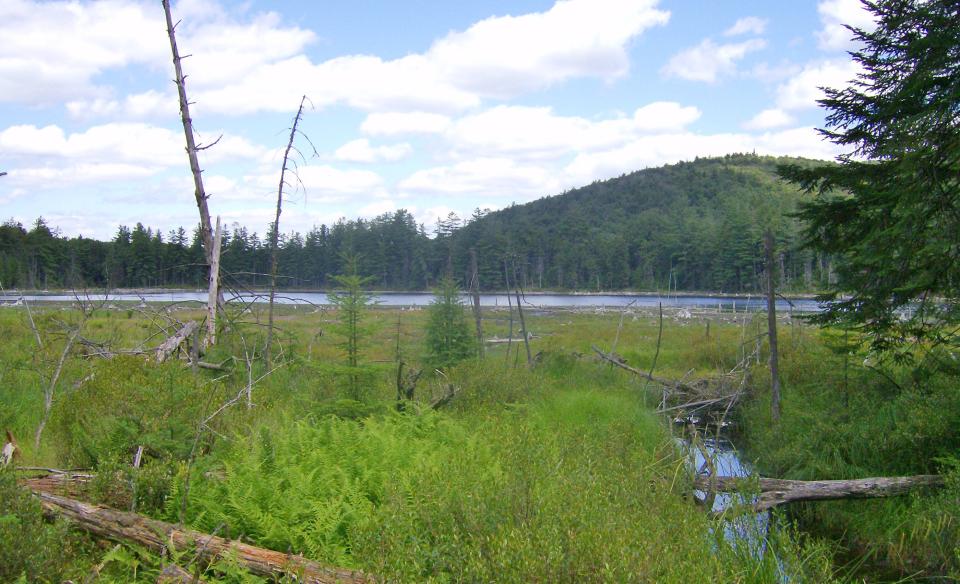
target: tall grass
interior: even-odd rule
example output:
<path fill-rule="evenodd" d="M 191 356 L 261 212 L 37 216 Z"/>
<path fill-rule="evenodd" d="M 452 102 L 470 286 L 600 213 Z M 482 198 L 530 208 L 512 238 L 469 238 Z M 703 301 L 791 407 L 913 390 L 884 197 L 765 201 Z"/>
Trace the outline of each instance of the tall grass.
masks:
<path fill-rule="evenodd" d="M 280 310 L 276 323 L 287 330 L 276 358 L 282 365 L 253 387 L 251 408 L 242 400 L 202 429 L 199 448 L 192 448 L 199 423 L 248 382 L 243 348 L 255 345 L 263 328 L 237 322 L 205 359 L 217 363 L 236 355 L 229 373 L 192 372 L 178 362 L 147 366 L 140 357 L 99 361 L 75 356 L 54 410 L 47 450 L 25 453 L 25 462 L 55 464 L 89 463 L 132 484 L 140 479 L 120 469 L 132 446 L 147 445 L 162 458 L 182 463 L 165 502 L 154 473 L 148 477 L 149 495 L 120 493 L 115 500 L 163 508 L 166 518 L 177 518 L 184 502 L 187 521 L 196 527 L 339 565 L 358 567 L 395 581 L 779 582 L 788 574 L 791 581 L 824 581 L 831 578 L 822 548 L 778 530 L 768 534 L 764 556 L 727 541 L 711 518 L 691 504 L 686 468 L 665 425 L 643 404 L 654 402 L 634 377 L 593 359 L 590 344 L 607 347 L 616 330 L 619 314 L 531 314 L 532 350 L 540 355 L 533 369 L 505 357 L 503 344 L 488 351 L 486 360 L 468 359 L 441 376 L 425 374 L 418 385 L 415 403 L 395 413 L 392 358 L 396 348 L 396 311 L 373 311 L 370 321 L 377 322 L 366 359 L 376 365 L 362 402 L 350 399 L 337 382 L 338 347 L 324 332 L 333 318 L 329 311 L 308 314 L 290 307 Z M 656 371 L 664 376 L 713 375 L 739 361 L 741 328 L 714 323 L 708 338 L 704 321 L 668 321 Z M 31 372 L 30 333 L 18 313 L 0 313 L 0 328 L 12 341 L 0 347 L 12 386 L 3 397 L 4 419 L 16 428 L 31 429 L 37 419 L 40 376 Z M 134 346 L 154 329 L 136 313 L 101 311 L 85 323 L 91 339 L 111 339 L 119 346 Z M 617 350 L 640 369 L 649 367 L 656 349 L 658 320 L 648 312 L 626 318 Z M 158 563 L 150 554 L 128 549 L 101 558 L 119 581 L 155 578 Z M 413 364 L 424 354 L 424 311 L 403 312 L 399 342 L 405 360 Z M 429 411 L 428 403 L 450 384 L 458 395 L 439 413 Z M 487 330 L 505 337 L 503 312 L 490 312 Z M 244 578 L 227 563 L 217 568 L 234 580 Z M 75 389 L 71 384 L 92 372 L 95 376 Z M 48 328 L 59 311 L 45 310 Z M 268 373 L 254 362 L 253 379 Z M 191 475 L 189 495 L 183 489 L 188 471 Z M 196 458 L 188 468 L 184 461 L 191 452 Z"/>

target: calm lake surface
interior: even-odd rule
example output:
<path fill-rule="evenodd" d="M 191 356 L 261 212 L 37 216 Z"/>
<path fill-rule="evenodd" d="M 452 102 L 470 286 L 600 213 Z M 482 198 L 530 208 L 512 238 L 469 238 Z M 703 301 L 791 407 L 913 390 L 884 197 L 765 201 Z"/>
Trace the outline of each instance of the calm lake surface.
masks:
<path fill-rule="evenodd" d="M 762 296 L 743 297 L 713 296 L 672 296 L 603 294 L 544 294 L 536 293 L 521 297 L 525 307 L 538 308 L 621 308 L 627 306 L 642 308 L 656 308 L 660 304 L 667 308 L 706 309 L 729 311 L 765 311 L 766 301 Z M 162 303 L 206 302 L 207 293 L 198 291 L 172 291 L 140 294 L 120 293 L 105 295 L 100 293 L 84 296 L 90 300 L 139 301 Z M 426 292 L 378 292 L 374 297 L 379 305 L 389 307 L 430 305 L 434 294 Z M 292 305 L 330 305 L 327 294 L 322 292 L 282 292 L 276 296 L 276 303 Z M 777 311 L 816 312 L 822 309 L 814 299 L 777 299 Z M 75 296 L 68 294 L 44 294 L 22 295 L 9 291 L 0 297 L 5 302 L 13 302 L 22 297 L 29 302 L 72 301 Z M 505 307 L 509 304 L 507 294 L 480 294 L 481 305 L 487 307 Z M 227 301 L 268 302 L 267 294 L 245 294 L 227 295 Z"/>

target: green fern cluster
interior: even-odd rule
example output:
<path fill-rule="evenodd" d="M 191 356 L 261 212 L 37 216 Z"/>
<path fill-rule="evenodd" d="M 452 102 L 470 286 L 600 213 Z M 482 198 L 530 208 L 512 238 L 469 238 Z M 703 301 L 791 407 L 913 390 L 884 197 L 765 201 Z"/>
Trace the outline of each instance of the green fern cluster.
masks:
<path fill-rule="evenodd" d="M 370 418 L 357 422 L 329 416 L 314 423 L 300 422 L 272 432 L 263 426 L 255 435 L 237 442 L 221 458 L 214 472 L 208 468 L 198 473 L 189 492 L 188 519 L 194 526 L 209 532 L 219 528 L 232 537 L 241 537 L 276 550 L 302 554 L 333 565 L 354 566 L 357 561 L 350 555 L 349 531 L 358 518 L 367 516 L 382 502 L 390 484 L 407 482 L 422 468 L 454 446 L 464 443 L 466 435 L 458 425 L 435 414 L 411 415 L 392 414 L 380 419 Z M 177 488 L 169 500 L 168 509 L 171 516 L 176 516 L 181 504 L 182 490 Z"/>

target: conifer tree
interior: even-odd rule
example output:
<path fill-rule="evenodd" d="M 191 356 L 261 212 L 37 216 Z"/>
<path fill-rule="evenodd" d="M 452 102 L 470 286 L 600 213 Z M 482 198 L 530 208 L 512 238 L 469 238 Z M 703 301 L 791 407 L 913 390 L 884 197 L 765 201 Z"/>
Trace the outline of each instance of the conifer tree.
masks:
<path fill-rule="evenodd" d="M 435 293 L 435 297 L 429 308 L 429 321 L 426 333 L 427 363 L 431 368 L 444 370 L 475 354 L 475 346 L 476 340 L 468 324 L 459 288 L 453 278 L 448 275 L 441 279 Z"/>
<path fill-rule="evenodd" d="M 855 82 L 845 89 L 828 89 L 821 104 L 830 111 L 823 136 L 848 150 L 837 164 L 804 170 L 795 166 L 781 169 L 782 176 L 820 195 L 815 201 L 802 207 L 800 215 L 807 223 L 806 236 L 813 249 L 837 256 L 836 283 L 827 297 L 836 301 L 818 318 L 819 322 L 853 327 L 868 334 L 873 349 L 907 360 L 916 341 L 956 345 L 960 310 L 956 301 L 960 293 L 960 99 L 960 5 L 955 0 L 882 0 L 864 3 L 877 19 L 875 31 L 851 29 L 862 48 L 850 54 L 863 68 Z"/>

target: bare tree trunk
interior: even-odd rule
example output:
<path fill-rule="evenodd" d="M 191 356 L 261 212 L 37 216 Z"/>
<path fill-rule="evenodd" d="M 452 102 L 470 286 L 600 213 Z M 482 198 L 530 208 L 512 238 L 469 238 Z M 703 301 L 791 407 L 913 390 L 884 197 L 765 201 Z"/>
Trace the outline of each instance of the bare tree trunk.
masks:
<path fill-rule="evenodd" d="M 212 253 L 210 257 L 210 267 L 208 297 L 207 334 L 204 343 L 208 347 L 214 345 L 216 341 L 216 322 L 217 310 L 220 303 L 218 302 L 219 294 L 219 266 L 222 237 L 221 225 L 219 216 L 218 215 Z"/>
<path fill-rule="evenodd" d="M 182 71 L 182 58 L 179 53 L 175 36 L 175 25 L 172 20 L 169 0 L 161 0 L 165 12 L 168 35 L 170 42 L 175 73 L 175 82 L 178 90 L 182 123 L 184 130 L 186 142 L 186 149 L 195 186 L 195 195 L 200 217 L 201 238 L 208 263 L 211 261 L 213 249 L 211 222 L 207 204 L 207 196 L 204 189 L 197 153 L 199 149 L 196 143 L 189 108 L 189 103 L 185 88 L 185 78 Z"/>
<path fill-rule="evenodd" d="M 525 323 L 521 302 L 520 288 L 517 286 L 515 281 L 515 293 L 522 334 L 526 352 L 528 368 L 532 363 L 532 358 L 529 343 L 529 338 Z"/>
<path fill-rule="evenodd" d="M 478 356 L 482 358 L 484 354 L 484 349 L 479 289 L 479 285 L 478 266 L 476 248 L 470 248 L 470 267 L 471 271 L 470 284 L 472 300 L 472 304 L 476 330 L 478 349 Z"/>
<path fill-rule="evenodd" d="M 279 221 L 282 209 L 283 188 L 286 180 L 285 176 L 288 169 L 289 156 L 292 149 L 298 126 L 306 99 L 305 94 L 302 99 L 292 125 L 288 143 L 284 153 L 282 166 L 278 189 L 276 212 L 271 241 L 271 278 L 268 315 L 268 325 L 266 337 L 265 358 L 268 367 L 272 366 L 271 351 L 274 321 L 274 305 L 278 264 Z"/>
<path fill-rule="evenodd" d="M 774 236 L 771 230 L 766 230 L 764 237 L 764 241 L 766 260 L 767 284 L 768 335 L 770 351 L 769 361 L 771 374 L 771 415 L 774 422 L 779 422 L 781 413 L 780 400 L 780 382 L 778 368 L 778 351 L 775 294 Z"/>
<path fill-rule="evenodd" d="M 175 31 L 177 25 L 173 23 L 169 0 L 162 0 L 166 20 L 168 37 L 170 42 L 173 63 L 175 71 L 175 82 L 178 92 L 181 117 L 184 132 L 189 163 L 195 186 L 195 197 L 200 217 L 200 233 L 207 263 L 211 268 L 214 254 L 213 230 L 207 202 L 208 196 L 205 192 L 198 156 L 198 152 L 212 146 L 218 142 L 219 138 L 209 145 L 201 146 L 196 143 L 189 107 L 190 103 L 187 97 L 185 86 L 185 78 L 182 68 L 182 59 L 176 42 Z M 222 309 L 224 303 L 222 294 L 219 290 L 215 300 L 217 310 Z"/>
<path fill-rule="evenodd" d="M 46 424 L 48 422 L 53 403 L 57 383 L 61 374 L 67 357 L 76 339 L 80 332 L 80 326 L 70 332 L 59 359 L 55 370 L 52 376 L 49 384 L 44 393 L 44 410 L 42 416 L 35 433 L 35 452 L 39 451 L 42 434 Z"/>
<path fill-rule="evenodd" d="M 506 355 L 507 362 L 509 363 L 509 357 L 512 346 L 513 336 L 513 327 L 514 323 L 513 318 L 513 312 L 510 288 L 510 283 L 507 259 L 504 259 L 504 270 L 506 290 L 506 295 L 508 303 L 509 315 L 509 328 Z"/>

